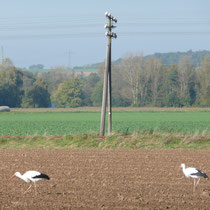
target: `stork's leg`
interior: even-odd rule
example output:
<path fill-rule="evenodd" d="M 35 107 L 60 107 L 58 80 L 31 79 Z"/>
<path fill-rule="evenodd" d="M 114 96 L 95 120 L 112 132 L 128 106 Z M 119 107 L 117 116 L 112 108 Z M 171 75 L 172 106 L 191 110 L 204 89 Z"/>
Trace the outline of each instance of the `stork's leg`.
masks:
<path fill-rule="evenodd" d="M 32 185 L 30 183 L 30 185 L 27 189 L 23 194 L 26 194 L 24 193 L 28 192 Z"/>
<path fill-rule="evenodd" d="M 195 192 L 195 185 L 196 183 L 194 178 L 194 181 L 193 192 Z"/>
<path fill-rule="evenodd" d="M 37 195 L 36 185 L 34 181 L 35 191 L 35 195 Z"/>
<path fill-rule="evenodd" d="M 200 177 L 197 182 L 195 187 L 197 187 L 198 183 L 199 185 Z"/>

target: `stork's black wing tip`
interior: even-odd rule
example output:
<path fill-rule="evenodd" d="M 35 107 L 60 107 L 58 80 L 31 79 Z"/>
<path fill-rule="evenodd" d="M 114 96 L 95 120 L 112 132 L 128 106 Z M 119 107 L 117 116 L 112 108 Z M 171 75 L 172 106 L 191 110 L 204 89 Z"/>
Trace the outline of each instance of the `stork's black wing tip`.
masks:
<path fill-rule="evenodd" d="M 45 179 L 50 180 L 50 177 L 49 176 L 45 174 Z"/>
<path fill-rule="evenodd" d="M 195 175 L 205 178 L 209 179 L 209 178 L 206 173 L 205 173 L 202 171 L 198 169 L 197 170 L 196 168 L 197 172 L 190 175 Z"/>
<path fill-rule="evenodd" d="M 41 173 L 40 174 L 32 178 L 38 178 L 50 180 L 50 178 L 47 174 Z"/>

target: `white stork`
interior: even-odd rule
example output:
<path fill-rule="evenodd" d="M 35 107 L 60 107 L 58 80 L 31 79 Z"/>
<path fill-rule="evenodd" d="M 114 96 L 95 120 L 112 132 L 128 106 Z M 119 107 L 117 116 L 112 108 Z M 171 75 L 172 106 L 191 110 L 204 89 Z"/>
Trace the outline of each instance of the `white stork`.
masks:
<path fill-rule="evenodd" d="M 188 178 L 193 178 L 194 180 L 194 186 L 193 190 L 194 192 L 199 182 L 201 177 L 209 179 L 207 175 L 202 171 L 198 169 L 190 167 L 186 168 L 185 164 L 183 163 L 182 162 L 181 166 L 180 166 L 183 171 L 184 175 Z M 198 179 L 197 181 L 196 183 L 196 179 Z"/>
<path fill-rule="evenodd" d="M 30 183 L 30 185 L 23 194 L 25 194 L 30 189 L 32 185 L 31 183 L 34 183 L 35 189 L 35 194 L 37 194 L 36 191 L 36 186 L 35 182 L 45 179 L 49 180 L 50 178 L 49 176 L 43 173 L 42 173 L 35 171 L 29 171 L 25 172 L 22 176 L 20 173 L 21 172 L 17 172 L 10 178 L 13 178 L 15 176 L 23 180 L 28 183 Z"/>

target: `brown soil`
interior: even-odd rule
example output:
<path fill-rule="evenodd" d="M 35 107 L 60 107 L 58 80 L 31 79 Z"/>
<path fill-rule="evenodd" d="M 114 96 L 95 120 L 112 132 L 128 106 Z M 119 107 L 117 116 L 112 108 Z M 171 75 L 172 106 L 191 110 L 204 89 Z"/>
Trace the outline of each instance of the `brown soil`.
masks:
<path fill-rule="evenodd" d="M 182 172 L 177 170 L 181 163 L 186 163 L 187 166 L 194 166 L 201 169 L 210 175 L 210 150 L 109 150 L 70 150 L 26 149 L 6 149 L 0 151 L 0 203 L 1 209 L 96 209 L 198 209 L 210 209 L 210 181 L 202 179 L 195 193 L 193 193 L 193 180 L 185 178 Z M 37 183 L 37 188 L 38 194 L 35 196 L 34 189 L 23 195 L 22 192 L 27 188 L 28 184 L 16 177 L 10 180 L 8 179 L 17 171 L 23 173 L 28 170 L 36 170 L 48 174 L 52 180 L 41 181 Z"/>

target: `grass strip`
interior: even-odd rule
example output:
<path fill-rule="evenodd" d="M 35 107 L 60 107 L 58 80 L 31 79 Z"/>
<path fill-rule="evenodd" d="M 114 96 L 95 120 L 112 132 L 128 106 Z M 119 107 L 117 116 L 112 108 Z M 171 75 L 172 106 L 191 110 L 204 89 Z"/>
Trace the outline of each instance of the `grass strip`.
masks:
<path fill-rule="evenodd" d="M 95 148 L 100 149 L 167 149 L 172 148 L 195 149 L 206 149 L 210 148 L 210 136 L 200 136 L 195 134 L 188 136 L 184 136 L 180 134 L 162 133 L 155 132 L 153 133 L 134 133 L 128 136 L 120 133 L 115 133 L 110 136 L 105 137 L 101 137 L 94 133 L 90 134 L 71 135 L 61 136 L 29 136 L 23 137 L 19 136 L 9 137 L 0 137 L 0 149 L 15 148 L 38 148 L 42 149 L 47 148 L 57 149 L 61 148 L 72 149 L 91 149 Z"/>

